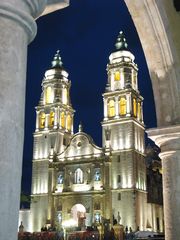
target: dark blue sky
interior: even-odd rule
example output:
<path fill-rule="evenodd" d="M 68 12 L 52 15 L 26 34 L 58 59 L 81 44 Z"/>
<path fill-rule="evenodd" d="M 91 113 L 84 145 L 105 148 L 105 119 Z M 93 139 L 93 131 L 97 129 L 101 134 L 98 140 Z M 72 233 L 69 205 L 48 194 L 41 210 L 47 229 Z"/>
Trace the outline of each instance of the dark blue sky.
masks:
<path fill-rule="evenodd" d="M 131 18 L 123 0 L 71 0 L 69 7 L 51 14 L 44 16 L 37 20 L 38 29 L 38 33 L 35 39 L 30 45 L 28 51 L 27 76 L 26 108 L 25 129 L 25 139 L 24 146 L 22 187 L 24 192 L 30 192 L 32 154 L 33 142 L 33 133 L 35 129 L 35 111 L 34 107 L 38 104 L 41 92 L 41 84 L 45 71 L 51 66 L 51 62 L 56 51 L 59 49 L 62 59 L 65 68 L 69 74 L 69 78 L 72 82 L 71 91 L 71 99 L 73 108 L 76 110 L 74 121 L 74 132 L 77 131 L 79 122 L 81 121 L 85 132 L 91 135 L 97 145 L 101 146 L 101 122 L 103 118 L 103 109 L 102 94 L 104 91 L 107 80 L 106 67 L 110 55 L 113 51 L 117 36 L 120 30 L 124 31 L 129 47 L 129 48 L 136 57 L 135 61 L 138 65 L 139 69 L 139 87 L 141 94 L 144 98 L 144 117 L 147 128 L 156 126 L 154 103 L 151 84 L 144 56 L 141 45 Z"/>

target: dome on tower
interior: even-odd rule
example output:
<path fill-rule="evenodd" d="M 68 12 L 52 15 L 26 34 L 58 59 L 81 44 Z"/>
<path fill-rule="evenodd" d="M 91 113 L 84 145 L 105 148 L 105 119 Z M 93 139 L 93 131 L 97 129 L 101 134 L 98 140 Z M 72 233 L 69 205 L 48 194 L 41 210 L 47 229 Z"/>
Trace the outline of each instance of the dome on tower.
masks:
<path fill-rule="evenodd" d="M 115 44 L 116 50 L 127 50 L 128 46 L 126 39 L 124 35 L 123 31 L 120 31 L 118 36 L 117 39 L 116 43 Z"/>
<path fill-rule="evenodd" d="M 51 61 L 52 65 L 52 68 L 62 68 L 63 63 L 62 62 L 60 55 L 60 51 L 58 49 L 54 57 L 52 63 Z"/>
<path fill-rule="evenodd" d="M 64 69 L 62 60 L 60 55 L 60 51 L 58 49 L 51 63 L 51 68 L 45 72 L 45 79 L 50 79 L 48 80 L 55 78 L 64 77 L 64 80 L 66 80 L 68 76 L 68 74 L 65 69 Z"/>
<path fill-rule="evenodd" d="M 120 31 L 115 44 L 115 51 L 113 51 L 109 58 L 110 62 L 110 64 L 122 63 L 127 62 L 134 62 L 135 56 L 129 51 L 127 41 L 123 32 L 124 31 Z"/>

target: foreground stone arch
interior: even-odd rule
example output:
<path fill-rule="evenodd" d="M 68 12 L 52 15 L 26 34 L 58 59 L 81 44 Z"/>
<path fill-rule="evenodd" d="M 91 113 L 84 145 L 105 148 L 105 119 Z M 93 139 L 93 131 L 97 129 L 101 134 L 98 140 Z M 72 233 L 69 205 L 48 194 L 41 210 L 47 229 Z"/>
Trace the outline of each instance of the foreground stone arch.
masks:
<path fill-rule="evenodd" d="M 161 148 L 161 152 L 160 156 L 162 160 L 163 176 L 163 186 L 165 229 L 166 239 L 171 240 L 176 239 L 180 234 L 180 214 L 180 190 L 179 186 L 180 182 L 179 176 L 180 168 L 180 103 L 180 31 L 179 27 L 180 21 L 180 15 L 176 10 L 174 6 L 174 1 L 166 0 L 145 0 L 141 1 L 137 0 L 124 0 L 132 17 L 140 39 L 143 48 L 151 78 L 155 103 L 158 128 L 148 130 L 147 132 L 149 137 Z"/>
<path fill-rule="evenodd" d="M 180 32 L 179 28 L 180 16 L 176 11 L 171 0 L 124 0 L 128 8 L 133 20 L 140 38 L 147 62 L 152 82 L 155 101 L 158 128 L 148 131 L 149 137 L 154 140 L 162 149 L 161 155 L 163 167 L 164 202 L 166 238 L 168 240 L 176 239 L 180 234 L 180 216 L 178 215 L 180 203 L 180 190 L 177 188 L 180 183 L 178 176 L 180 169 L 180 108 L 179 104 L 180 84 Z M 68 0 L 2 0 L 0 4 L 0 86 L 2 90 L 0 97 L 0 128 L 1 132 L 0 145 L 0 151 L 1 155 L 0 162 L 0 191 L 4 194 L 0 194 L 0 215 L 1 219 L 0 230 L 0 239 L 7 240 L 16 238 L 19 204 L 22 157 L 23 148 L 24 122 L 25 86 L 26 62 L 27 58 L 27 44 L 32 41 L 36 34 L 36 25 L 34 19 L 40 16 L 62 8 L 68 5 Z"/>

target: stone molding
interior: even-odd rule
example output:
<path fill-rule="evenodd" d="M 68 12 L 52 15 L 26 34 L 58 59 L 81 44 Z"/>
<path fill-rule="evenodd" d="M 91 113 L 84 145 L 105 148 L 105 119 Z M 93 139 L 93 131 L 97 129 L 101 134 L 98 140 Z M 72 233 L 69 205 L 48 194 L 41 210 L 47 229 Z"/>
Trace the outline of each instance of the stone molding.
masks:
<path fill-rule="evenodd" d="M 68 6 L 69 6 L 69 0 L 47 0 L 47 4 L 45 9 L 41 16 L 44 15 L 48 14 L 55 11 L 59 10 Z"/>
<path fill-rule="evenodd" d="M 156 106 L 157 122 L 158 126 L 166 126 L 175 124 L 179 124 L 180 120 L 180 114 L 179 97 L 180 99 L 179 90 L 179 64 L 178 49 L 177 49 L 173 38 L 173 34 L 175 31 L 170 24 L 170 15 L 175 14 L 175 10 L 171 9 L 171 6 L 169 2 L 169 9 L 165 8 L 165 3 L 161 0 L 157 1 L 153 0 L 146 0 L 142 1 L 136 0 L 133 1 L 129 0 L 124 0 L 129 10 L 139 35 L 146 58 L 150 74 L 152 80 L 152 84 Z"/>
<path fill-rule="evenodd" d="M 162 151 L 161 155 L 165 153 L 162 152 L 174 152 L 180 151 L 180 125 L 173 125 L 175 126 L 171 126 L 162 128 L 157 128 L 146 130 L 147 133 L 149 138 L 155 142 L 161 149 Z"/>
<path fill-rule="evenodd" d="M 47 4 L 47 0 L 25 0 L 25 2 L 28 7 L 30 11 L 31 16 L 34 18 L 36 18 L 40 16 L 44 10 Z"/>
<path fill-rule="evenodd" d="M 33 40 L 36 35 L 37 31 L 37 27 L 35 22 L 33 18 L 29 13 L 24 11 L 19 8 L 15 8 L 15 7 L 7 3 L 0 3 L 0 16 L 2 16 L 6 18 L 10 19 L 18 23 L 26 32 L 28 36 L 28 43 L 29 43 Z"/>

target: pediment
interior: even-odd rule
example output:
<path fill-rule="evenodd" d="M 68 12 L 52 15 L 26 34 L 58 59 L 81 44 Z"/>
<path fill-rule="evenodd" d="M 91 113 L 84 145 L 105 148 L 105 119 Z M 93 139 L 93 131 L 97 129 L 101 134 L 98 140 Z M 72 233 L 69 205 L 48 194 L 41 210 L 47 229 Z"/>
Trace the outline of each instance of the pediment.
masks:
<path fill-rule="evenodd" d="M 61 162 L 62 161 L 69 159 L 76 159 L 92 157 L 99 157 L 103 155 L 103 151 L 102 148 L 101 148 L 94 144 L 94 143 L 91 137 L 85 133 L 81 132 L 76 134 L 72 137 L 70 142 L 66 149 L 59 155 L 58 154 L 58 158 Z"/>

